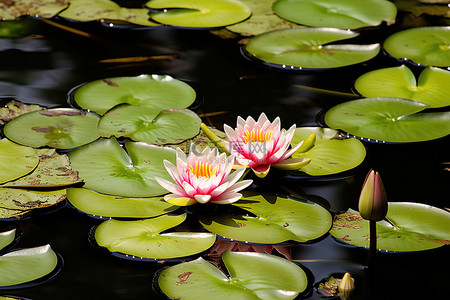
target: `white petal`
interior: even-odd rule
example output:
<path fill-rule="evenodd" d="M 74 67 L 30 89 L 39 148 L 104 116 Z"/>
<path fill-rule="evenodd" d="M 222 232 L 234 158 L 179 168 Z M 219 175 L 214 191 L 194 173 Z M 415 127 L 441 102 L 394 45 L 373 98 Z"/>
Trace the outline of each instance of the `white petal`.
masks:
<path fill-rule="evenodd" d="M 167 160 L 164 160 L 163 163 L 170 176 L 178 183 L 180 184 L 181 180 L 179 175 L 179 171 L 172 163 Z"/>
<path fill-rule="evenodd" d="M 229 188 L 229 191 L 237 192 L 246 188 L 252 184 L 253 180 L 244 180 L 236 183 Z"/>
<path fill-rule="evenodd" d="M 211 201 L 212 203 L 221 204 L 229 204 L 238 201 L 242 196 L 242 194 L 233 192 L 226 192 L 215 198 Z"/>
<path fill-rule="evenodd" d="M 196 201 L 203 204 L 208 202 L 211 198 L 211 195 L 195 195 L 194 197 Z"/>

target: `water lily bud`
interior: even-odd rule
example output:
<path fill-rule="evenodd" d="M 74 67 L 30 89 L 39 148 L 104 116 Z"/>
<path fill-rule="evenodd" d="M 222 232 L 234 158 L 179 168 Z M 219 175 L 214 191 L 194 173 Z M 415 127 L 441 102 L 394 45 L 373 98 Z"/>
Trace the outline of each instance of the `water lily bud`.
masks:
<path fill-rule="evenodd" d="M 354 280 L 351 276 L 349 272 L 345 273 L 339 285 L 339 291 L 342 292 L 347 292 L 351 291 L 355 289 Z"/>
<path fill-rule="evenodd" d="M 384 187 L 378 172 L 371 170 L 366 177 L 360 196 L 359 201 L 359 210 L 360 214 L 364 219 L 374 221 L 379 221 L 384 219 L 386 215 L 388 207 L 387 199 Z"/>

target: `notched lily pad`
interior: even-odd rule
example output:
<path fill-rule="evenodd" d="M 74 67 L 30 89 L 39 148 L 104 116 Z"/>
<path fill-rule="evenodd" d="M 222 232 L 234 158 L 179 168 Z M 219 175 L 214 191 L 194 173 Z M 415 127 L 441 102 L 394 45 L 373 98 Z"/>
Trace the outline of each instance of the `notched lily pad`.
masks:
<path fill-rule="evenodd" d="M 54 16 L 59 12 L 67 7 L 69 3 L 69 0 L 6 0 L 2 0 L 0 3 L 0 20 L 13 20 L 21 16 L 27 15 L 44 18 L 50 18 Z"/>

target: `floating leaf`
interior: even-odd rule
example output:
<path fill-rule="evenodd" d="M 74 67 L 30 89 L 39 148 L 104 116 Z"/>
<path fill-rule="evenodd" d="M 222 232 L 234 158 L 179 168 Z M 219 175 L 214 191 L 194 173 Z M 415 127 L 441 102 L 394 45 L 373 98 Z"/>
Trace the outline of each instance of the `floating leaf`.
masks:
<path fill-rule="evenodd" d="M 97 193 L 93 191 L 82 188 L 67 188 L 67 198 L 73 206 L 79 210 L 91 215 L 103 217 L 140 218 L 149 218 L 169 213 L 179 208 L 180 207 L 169 204 L 162 197 L 146 198 L 128 198 L 112 196 Z"/>
<path fill-rule="evenodd" d="M 364 161 L 366 153 L 364 145 L 358 140 L 354 138 L 346 139 L 341 138 L 338 131 L 329 128 L 311 127 L 296 128 L 291 144 L 293 146 L 308 138 L 311 133 L 316 133 L 316 141 L 313 147 L 309 150 L 305 152 L 300 149 L 291 156 L 294 158 L 304 158 L 311 159 L 311 162 L 300 170 L 305 173 L 314 176 L 318 176 L 334 174 L 349 170 L 358 166 Z"/>
<path fill-rule="evenodd" d="M 305 68 L 333 68 L 351 65 L 363 62 L 373 58 L 379 53 L 380 48 L 379 44 L 364 45 L 348 44 L 330 44 L 330 43 L 351 38 L 358 36 L 358 33 L 352 31 L 332 28 L 293 28 L 268 32 L 251 38 L 244 49 L 253 57 L 267 63 L 279 65 L 279 67 L 286 69 Z"/>
<path fill-rule="evenodd" d="M 388 205 L 387 221 L 383 221 L 377 222 L 377 247 L 382 250 L 406 252 L 409 251 L 421 251 L 436 248 L 450 243 L 450 234 L 448 230 L 450 227 L 450 213 L 444 210 L 432 206 L 419 203 L 399 202 L 389 202 Z M 358 212 L 350 210 L 342 214 L 335 216 L 333 223 L 333 227 L 330 232 L 333 236 L 349 244 L 369 248 L 369 222 L 363 219 Z"/>
<path fill-rule="evenodd" d="M 205 251 L 213 245 L 216 238 L 214 234 L 205 232 L 171 232 L 161 233 L 182 223 L 187 218 L 185 213 L 180 215 L 165 215 L 149 219 L 134 221 L 120 221 L 112 219 L 104 222 L 98 226 L 95 232 L 95 239 L 99 246 L 105 247 L 112 252 L 118 252 L 123 254 L 151 259 L 170 259 L 190 256 Z"/>
<path fill-rule="evenodd" d="M 310 240 L 318 238 L 327 233 L 331 226 L 332 220 L 330 213 L 316 203 L 298 201 L 273 195 L 263 195 L 246 193 L 239 201 L 232 204 L 233 206 L 238 207 L 253 213 L 256 217 L 246 215 L 236 214 L 218 213 L 206 215 L 201 215 L 199 219 L 201 223 L 208 231 L 213 232 L 225 238 L 252 243 L 269 244 L 276 244 L 291 240 L 301 242 L 306 242 Z"/>
<path fill-rule="evenodd" d="M 102 117 L 99 124 L 99 135 L 106 137 L 114 136 L 119 137 L 123 136 L 131 138 L 132 140 L 145 142 L 159 145 L 180 143 L 195 136 L 199 133 L 201 121 L 197 114 L 189 110 L 167 110 L 161 111 L 157 108 L 141 106 L 121 105 L 111 110 Z"/>
<path fill-rule="evenodd" d="M 450 67 L 450 27 L 430 26 L 422 27 L 412 28 L 397 32 L 389 36 L 384 42 L 383 47 L 390 55 L 399 59 L 408 59 L 417 64 L 433 66 L 446 67 Z"/>
<path fill-rule="evenodd" d="M 4 209 L 16 210 L 20 210 L 24 211 L 52 206 L 66 199 L 66 191 L 65 189 L 50 191 L 41 191 L 27 190 L 12 188 L 0 188 L 0 207 Z"/>
<path fill-rule="evenodd" d="M 4 232 L 0 232 L 0 250 L 2 249 L 13 242 L 15 238 L 16 231 L 15 229 Z"/>
<path fill-rule="evenodd" d="M 185 27 L 200 28 L 205 28 L 222 27 L 243 21 L 251 15 L 251 11 L 249 7 L 240 1 L 232 0 L 151 0 L 144 5 L 150 8 L 160 10 L 150 14 L 151 19 L 163 24 Z"/>
<path fill-rule="evenodd" d="M 38 247 L 19 250 L 8 253 L 0 257 L 0 287 L 11 286 L 16 285 L 35 280 L 49 274 L 51 272 L 56 268 L 58 260 L 56 253 L 51 249 L 52 248 L 48 245 Z"/>
<path fill-rule="evenodd" d="M 170 148 L 165 148 L 140 142 L 125 141 L 125 151 L 116 140 L 114 139 L 100 139 L 95 142 L 76 149 L 68 154 L 73 169 L 79 172 L 79 176 L 83 179 L 85 183 L 84 187 L 101 193 L 126 197 L 149 197 L 158 196 L 168 192 L 158 184 L 154 178 L 155 176 L 169 180 L 171 177 L 167 172 L 163 164 L 164 159 L 175 163 L 175 151 Z"/>
<path fill-rule="evenodd" d="M 0 173 L 0 184 L 19 178 L 31 172 L 35 169 L 39 162 L 39 157 L 37 151 L 33 148 L 20 145 L 16 144 L 5 138 L 0 140 L 0 169 L 2 170 Z M 14 163 L 14 167 L 12 167 L 12 162 Z"/>
<path fill-rule="evenodd" d="M 59 12 L 68 6 L 69 0 L 8 0 L 0 1 L 0 20 L 13 20 L 21 16 L 27 15 L 44 18 L 50 18 L 54 16 Z"/>
<path fill-rule="evenodd" d="M 195 91 L 188 85 L 167 75 L 142 75 L 135 77 L 120 77 L 97 80 L 85 84 L 77 88 L 73 94 L 74 101 L 81 107 L 95 112 L 102 115 L 115 106 L 123 103 L 127 103 L 131 105 L 140 105 L 155 108 L 162 110 L 171 109 L 185 109 L 194 102 L 196 95 Z"/>
<path fill-rule="evenodd" d="M 37 148 L 45 146 L 61 149 L 71 149 L 91 142 L 95 140 L 99 137 L 97 130 L 99 118 L 96 114 L 71 108 L 56 108 L 51 109 L 27 113 L 13 119 L 6 124 L 4 128 L 4 133 L 8 138 L 17 143 Z"/>
<path fill-rule="evenodd" d="M 410 69 L 403 65 L 401 66 L 375 70 L 364 74 L 355 81 L 355 87 L 358 92 L 365 97 L 393 97 L 409 99 L 427 104 L 431 107 L 444 107 L 450 105 L 450 101 L 447 90 L 450 83 L 450 72 L 436 67 L 428 67 L 423 70 L 417 82 L 413 73 Z"/>
<path fill-rule="evenodd" d="M 427 105 L 419 102 L 398 98 L 378 97 L 380 98 L 368 98 L 350 101 L 336 105 L 326 112 L 325 117 L 325 123 L 330 127 L 336 129 L 340 129 L 353 135 L 371 140 L 405 143 L 406 142 L 416 142 L 436 139 L 450 134 L 450 112 L 441 112 L 419 113 L 428 107 Z"/>
<path fill-rule="evenodd" d="M 384 21 L 390 24 L 395 22 L 397 11 L 396 7 L 391 1 L 377 0 L 367 0 L 363 1 L 357 0 L 343 0 L 339 1 L 329 0 L 278 0 L 273 3 L 273 9 L 276 14 L 283 18 L 296 23 L 311 26 L 340 28 L 343 29 L 355 29 L 364 27 L 380 25 Z"/>
<path fill-rule="evenodd" d="M 200 300 L 213 298 L 218 300 L 235 299 L 247 299 L 256 300 L 260 299 L 271 300 L 283 300 L 294 299 L 307 288 L 307 277 L 304 271 L 297 265 L 281 257 L 266 254 L 246 252 L 240 253 L 227 251 L 222 255 L 222 260 L 229 273 L 229 277 L 210 263 L 201 258 L 191 261 L 172 266 L 162 271 L 158 278 L 159 287 L 170 299 L 196 299 Z"/>
<path fill-rule="evenodd" d="M 34 104 L 28 105 L 15 100 L 8 102 L 5 107 L 1 107 L 0 110 L 0 125 L 2 125 L 20 115 L 21 115 L 29 112 L 46 109 L 44 107 Z"/>

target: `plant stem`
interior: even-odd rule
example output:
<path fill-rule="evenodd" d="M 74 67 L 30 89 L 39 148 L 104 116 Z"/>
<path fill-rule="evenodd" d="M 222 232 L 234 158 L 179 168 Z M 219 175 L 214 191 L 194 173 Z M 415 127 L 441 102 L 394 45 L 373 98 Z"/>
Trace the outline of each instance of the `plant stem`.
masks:
<path fill-rule="evenodd" d="M 367 267 L 369 267 L 371 264 L 373 260 L 373 258 L 371 258 L 375 255 L 377 248 L 377 242 L 376 225 L 376 221 L 370 220 L 369 219 L 370 235 L 369 237 L 370 239 L 369 251 L 365 265 Z"/>

